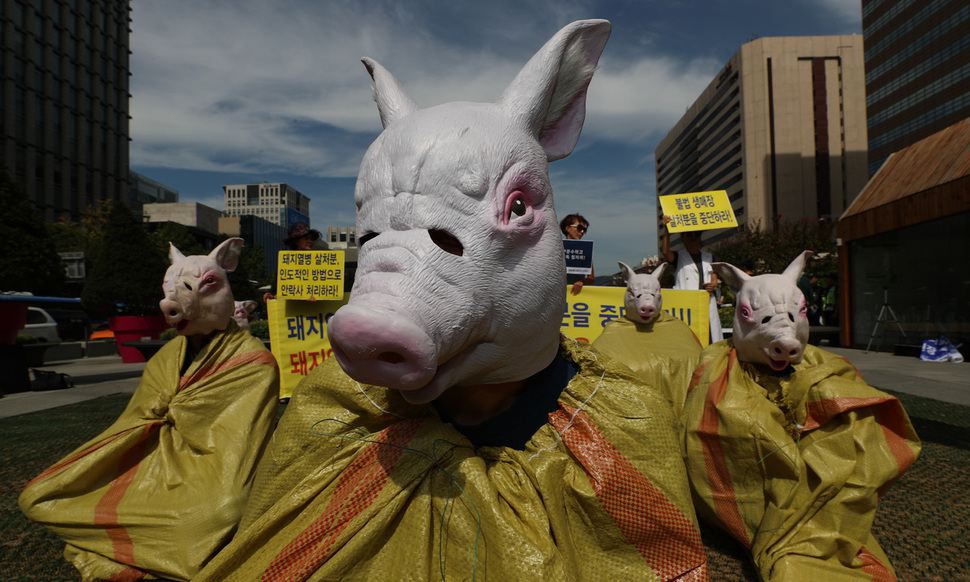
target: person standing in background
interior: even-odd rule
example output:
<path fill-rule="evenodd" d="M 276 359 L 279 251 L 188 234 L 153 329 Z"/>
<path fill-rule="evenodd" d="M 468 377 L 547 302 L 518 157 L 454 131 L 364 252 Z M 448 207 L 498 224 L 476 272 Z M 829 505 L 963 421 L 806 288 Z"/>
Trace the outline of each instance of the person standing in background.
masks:
<path fill-rule="evenodd" d="M 322 235 L 318 230 L 310 228 L 308 224 L 300 222 L 291 226 L 288 232 L 287 237 L 283 242 L 286 250 L 297 250 L 304 251 L 315 250 L 316 244 Z M 270 300 L 276 299 L 276 282 L 275 277 L 270 290 L 263 294 L 263 302 L 265 303 Z"/>
<path fill-rule="evenodd" d="M 566 239 L 571 240 L 581 240 L 589 229 L 589 223 L 581 214 L 568 214 L 560 223 L 561 230 Z M 572 285 L 571 293 L 576 296 L 581 292 L 584 284 L 593 284 L 595 277 L 595 270 L 592 270 L 589 275 L 575 274 L 567 274 L 567 283 Z"/>
<path fill-rule="evenodd" d="M 661 246 L 661 253 L 665 260 L 676 268 L 673 289 L 696 290 L 705 290 L 709 295 L 710 343 L 722 340 L 723 336 L 715 297 L 715 293 L 718 287 L 718 278 L 710 265 L 713 261 L 711 253 L 702 249 L 701 234 L 696 231 L 682 233 L 684 248 L 675 253 L 670 250 L 669 232 L 665 226 L 672 220 L 665 214 L 662 219 L 664 223 Z"/>

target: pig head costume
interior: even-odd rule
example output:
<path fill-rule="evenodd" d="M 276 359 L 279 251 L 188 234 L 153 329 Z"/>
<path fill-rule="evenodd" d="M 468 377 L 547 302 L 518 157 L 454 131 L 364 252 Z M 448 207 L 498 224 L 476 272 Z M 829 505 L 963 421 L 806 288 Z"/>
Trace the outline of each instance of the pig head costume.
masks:
<path fill-rule="evenodd" d="M 609 323 L 593 344 L 596 349 L 629 368 L 638 375 L 645 385 L 661 394 L 668 402 L 679 420 L 691 375 L 699 359 L 702 347 L 694 334 L 680 319 L 663 312 L 660 279 L 668 264 L 663 262 L 651 273 L 637 273 L 623 262 L 618 262 L 626 284 L 624 320 L 617 319 Z"/>
<path fill-rule="evenodd" d="M 914 462 L 921 445 L 899 400 L 866 384 L 847 360 L 806 343 L 809 329 L 804 298 L 796 283 L 811 253 L 805 251 L 780 274 L 749 276 L 730 264 L 714 263 L 717 273 L 737 291 L 733 338 L 705 349 L 690 388 L 684 410 L 688 470 L 700 515 L 720 526 L 748 548 L 763 580 L 820 579 L 895 580 L 892 566 L 870 531 L 880 494 Z"/>
<path fill-rule="evenodd" d="M 365 59 L 384 129 L 363 159 L 356 194 L 361 251 L 352 299 L 331 319 L 331 341 L 336 358 L 317 368 L 297 387 L 257 473 L 257 485 L 236 538 L 201 574 L 203 580 L 403 579 L 558 580 L 607 579 L 704 579 L 706 564 L 670 410 L 662 398 L 645 393 L 633 374 L 587 347 L 560 342 L 559 327 L 564 304 L 564 262 L 546 163 L 570 154 L 584 121 L 586 89 L 611 29 L 607 22 L 591 20 L 566 25 L 534 56 L 495 104 L 452 103 L 420 110 L 390 74 L 374 60 Z M 494 407 L 493 394 L 510 395 Z M 474 414 L 480 404 L 488 414 Z"/>
<path fill-rule="evenodd" d="M 67 542 L 65 554 L 85 580 L 140 579 L 146 575 L 176 580 L 189 580 L 236 531 L 259 457 L 271 433 L 278 394 L 278 376 L 274 359 L 261 342 L 232 322 L 233 298 L 226 276 L 238 263 L 242 239 L 227 239 L 207 256 L 184 256 L 172 245 L 170 253 L 172 264 L 164 277 L 165 298 L 159 303 L 167 319 L 181 334 L 166 344 L 147 364 L 138 387 L 124 412 L 109 428 L 33 479 L 20 496 L 20 507 L 29 518 L 48 527 Z"/>

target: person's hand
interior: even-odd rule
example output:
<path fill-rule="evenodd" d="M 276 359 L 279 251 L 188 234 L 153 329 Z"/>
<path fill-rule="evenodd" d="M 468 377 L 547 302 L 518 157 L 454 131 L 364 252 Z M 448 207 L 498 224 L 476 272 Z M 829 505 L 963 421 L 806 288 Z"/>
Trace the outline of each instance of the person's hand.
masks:
<path fill-rule="evenodd" d="M 662 216 L 662 222 L 665 226 L 671 222 L 672 218 L 665 214 L 663 215 Z"/>
<path fill-rule="evenodd" d="M 579 295 L 582 290 L 583 286 L 583 282 L 581 281 L 576 281 L 573 285 L 571 290 L 571 294 L 574 295 Z"/>
<path fill-rule="evenodd" d="M 270 300 L 275 300 L 276 298 L 274 294 L 270 292 L 265 292 L 262 297 L 263 302 L 265 303 L 269 301 Z"/>
<path fill-rule="evenodd" d="M 713 294 L 717 287 L 716 283 L 709 282 L 704 285 L 704 289 L 708 292 Z"/>

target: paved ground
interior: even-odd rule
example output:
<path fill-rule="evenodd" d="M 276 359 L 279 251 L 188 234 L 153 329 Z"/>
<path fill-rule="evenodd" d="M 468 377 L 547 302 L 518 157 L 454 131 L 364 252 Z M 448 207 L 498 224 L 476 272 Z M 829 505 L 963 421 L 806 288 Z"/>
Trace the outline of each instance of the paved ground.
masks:
<path fill-rule="evenodd" d="M 970 580 L 970 427 L 970 364 L 929 364 L 913 358 L 834 348 L 833 352 L 844 355 L 858 367 L 870 384 L 899 394 L 923 443 L 923 453 L 910 470 L 882 497 L 873 530 L 897 570 L 900 580 Z M 117 356 L 51 364 L 42 368 L 71 374 L 77 386 L 66 390 L 13 394 L 0 399 L 0 580 L 76 580 L 76 573 L 62 558 L 63 543 L 45 528 L 28 522 L 16 507 L 16 497 L 30 478 L 103 430 L 123 409 L 140 376 L 144 364 L 122 364 Z M 758 578 L 743 548 L 718 529 L 701 527 L 710 562 L 712 580 L 755 582 Z"/>

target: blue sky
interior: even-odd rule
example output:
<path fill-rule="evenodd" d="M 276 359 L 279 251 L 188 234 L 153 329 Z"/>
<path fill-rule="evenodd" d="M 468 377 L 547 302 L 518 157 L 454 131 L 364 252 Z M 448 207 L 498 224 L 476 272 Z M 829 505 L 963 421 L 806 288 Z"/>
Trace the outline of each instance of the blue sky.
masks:
<path fill-rule="evenodd" d="M 182 201 L 198 201 L 222 210 L 222 184 L 268 181 L 288 182 L 311 198 L 311 221 L 316 228 L 354 223 L 353 191 L 359 160 L 380 129 L 369 78 L 359 58 L 374 57 L 395 75 L 420 107 L 451 101 L 494 101 L 532 54 L 563 25 L 581 18 L 605 18 L 613 23 L 613 32 L 588 93 L 586 125 L 574 154 L 550 165 L 557 214 L 580 213 L 589 218 L 597 273 L 615 273 L 617 259 L 632 264 L 656 252 L 654 148 L 730 56 L 746 41 L 763 36 L 846 34 L 861 33 L 860 0 L 583 1 L 579 0 L 441 1 L 359 0 L 355 1 L 169 0 L 132 3 L 131 164 L 134 170 L 179 189 Z"/>

